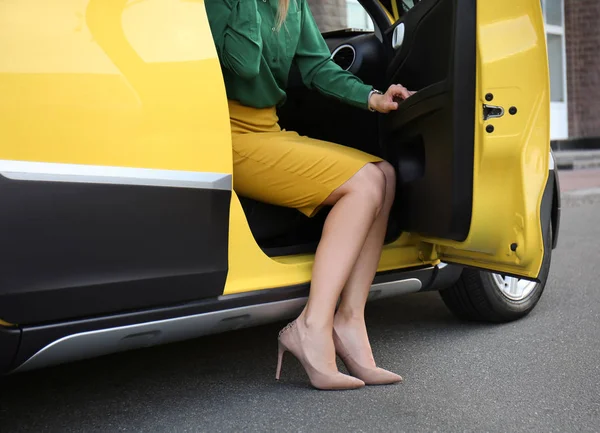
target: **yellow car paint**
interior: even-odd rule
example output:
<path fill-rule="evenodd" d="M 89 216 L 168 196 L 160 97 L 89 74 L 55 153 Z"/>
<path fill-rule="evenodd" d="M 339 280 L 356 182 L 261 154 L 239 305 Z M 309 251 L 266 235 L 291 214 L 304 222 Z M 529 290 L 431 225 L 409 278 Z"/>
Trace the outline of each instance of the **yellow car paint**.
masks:
<path fill-rule="evenodd" d="M 402 10 L 402 7 L 398 5 L 398 2 L 396 1 L 392 1 L 391 3 L 394 20 L 393 22 L 397 21 L 400 17 L 400 10 Z"/>
<path fill-rule="evenodd" d="M 3 327 L 11 327 L 18 326 L 7 322 L 0 319 L 0 326 Z"/>
<path fill-rule="evenodd" d="M 0 159 L 227 173 L 232 173 L 231 140 L 225 88 L 202 0 L 55 0 L 50 3 L 35 0 L 0 2 Z M 466 264 L 481 264 L 490 269 L 536 276 L 541 266 L 542 235 L 539 230 L 541 196 L 548 174 L 549 130 L 549 88 L 543 23 L 539 0 L 507 0 L 501 4 L 480 1 L 478 6 L 477 97 L 473 213 L 470 236 L 463 242 L 424 238 L 407 233 L 383 249 L 379 271 L 398 270 L 419 265 L 439 263 L 439 259 Z M 229 270 L 224 295 L 299 284 L 309 282 L 314 255 L 269 258 L 256 244 L 237 196 L 232 194 L 229 233 Z M 518 107 L 518 114 L 483 123 L 481 113 L 485 93 L 494 93 L 493 105 Z M 484 132 L 488 123 L 495 126 L 494 134 Z M 513 242 L 519 245 L 514 253 L 509 247 Z M 181 33 L 171 31 L 176 22 Z M 422 242 L 433 246 L 426 252 Z"/>
<path fill-rule="evenodd" d="M 237 196 L 234 193 L 232 201 L 230 223 L 229 250 L 229 271 L 224 294 L 230 294 L 271 288 L 291 286 L 310 282 L 314 255 L 310 254 L 271 258 L 264 254 L 257 244 L 251 232 L 244 212 Z M 398 269 L 426 264 L 423 260 L 419 259 L 417 248 L 412 240 L 410 234 L 406 234 L 392 244 L 386 245 L 382 254 L 379 267 L 379 271 Z"/>
<path fill-rule="evenodd" d="M 548 178 L 550 144 L 549 125 L 550 118 L 549 83 L 544 25 L 539 0 L 506 0 L 501 5 L 493 2 L 478 2 L 477 21 L 477 80 L 476 127 L 472 221 L 469 237 L 462 243 L 438 239 L 423 239 L 438 245 L 440 259 L 457 263 L 478 265 L 495 271 L 518 274 L 534 278 L 538 275 L 543 257 L 543 242 L 540 227 L 540 207 L 544 187 Z M 502 118 L 483 121 L 482 110 L 485 103 L 504 107 L 506 113 Z M 507 112 L 512 105 L 518 109 L 516 116 Z M 486 125 L 494 125 L 494 133 L 486 133 Z M 493 101 L 487 102 L 484 96 L 488 93 L 493 94 Z M 510 249 L 513 243 L 517 245 L 515 252 Z"/>
<path fill-rule="evenodd" d="M 393 23 L 397 20 L 396 19 L 384 5 L 378 0 L 377 0 L 379 5 L 384 12 L 389 22 L 389 23 Z"/>
<path fill-rule="evenodd" d="M 0 2 L 0 159 L 231 173 L 232 167 L 228 114 L 221 72 L 202 1 L 151 0 L 140 2 L 121 0 L 56 0 L 49 2 L 34 0 Z M 174 23 L 182 23 L 180 34 L 172 32 Z"/>

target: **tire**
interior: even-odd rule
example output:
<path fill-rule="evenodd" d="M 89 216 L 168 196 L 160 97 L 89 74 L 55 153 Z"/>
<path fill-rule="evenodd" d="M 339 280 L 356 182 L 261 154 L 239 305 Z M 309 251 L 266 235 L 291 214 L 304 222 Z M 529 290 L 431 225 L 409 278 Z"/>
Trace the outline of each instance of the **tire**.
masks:
<path fill-rule="evenodd" d="M 547 280 L 551 263 L 552 247 L 552 231 L 549 225 L 545 239 L 545 255 L 540 271 L 540 283 L 530 282 L 509 277 L 505 278 L 499 274 L 473 269 L 465 268 L 456 283 L 448 288 L 440 291 L 441 298 L 449 309 L 458 317 L 465 320 L 499 323 L 513 321 L 523 317 L 533 310 L 543 293 Z M 509 281 L 510 287 L 516 289 L 516 293 L 506 293 Z M 517 287 L 512 285 L 515 281 L 521 285 Z M 520 287 L 525 289 L 519 292 Z M 501 288 L 503 282 L 505 287 Z"/>

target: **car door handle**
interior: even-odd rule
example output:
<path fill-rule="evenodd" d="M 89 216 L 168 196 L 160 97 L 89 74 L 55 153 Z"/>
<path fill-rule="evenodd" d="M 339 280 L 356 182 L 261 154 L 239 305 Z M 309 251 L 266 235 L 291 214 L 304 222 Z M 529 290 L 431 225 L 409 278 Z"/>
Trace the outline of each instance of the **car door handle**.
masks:
<path fill-rule="evenodd" d="M 396 26 L 393 32 L 392 39 L 392 47 L 395 49 L 399 49 L 402 45 L 404 40 L 405 34 L 405 27 L 404 23 L 401 23 L 397 26 Z"/>

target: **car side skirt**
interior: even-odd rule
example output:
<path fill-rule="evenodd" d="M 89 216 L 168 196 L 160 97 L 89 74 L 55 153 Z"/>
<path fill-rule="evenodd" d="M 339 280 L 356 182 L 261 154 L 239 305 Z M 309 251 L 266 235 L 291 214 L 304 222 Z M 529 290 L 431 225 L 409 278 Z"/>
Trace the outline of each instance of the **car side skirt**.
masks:
<path fill-rule="evenodd" d="M 47 325 L 23 327 L 20 348 L 11 372 L 20 372 L 82 359 L 138 348 L 184 340 L 217 333 L 274 322 L 294 317 L 301 311 L 307 300 L 309 288 L 308 283 L 297 286 L 257 291 L 249 293 L 223 296 L 194 303 L 140 312 Z M 378 274 L 370 291 L 369 301 L 421 291 L 442 289 L 454 283 L 460 274 L 460 267 L 442 264 L 438 266 Z"/>

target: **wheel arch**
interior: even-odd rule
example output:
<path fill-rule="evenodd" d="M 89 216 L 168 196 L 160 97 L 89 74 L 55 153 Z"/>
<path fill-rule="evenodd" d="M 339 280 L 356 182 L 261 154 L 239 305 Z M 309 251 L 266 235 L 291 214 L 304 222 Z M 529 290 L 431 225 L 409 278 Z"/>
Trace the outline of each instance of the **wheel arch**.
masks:
<path fill-rule="evenodd" d="M 551 173 L 553 173 L 553 183 L 554 181 L 553 190 L 553 195 L 551 215 L 552 233 L 552 249 L 555 249 L 557 247 L 559 231 L 561 215 L 561 205 L 560 184 L 558 171 L 552 168 Z"/>

